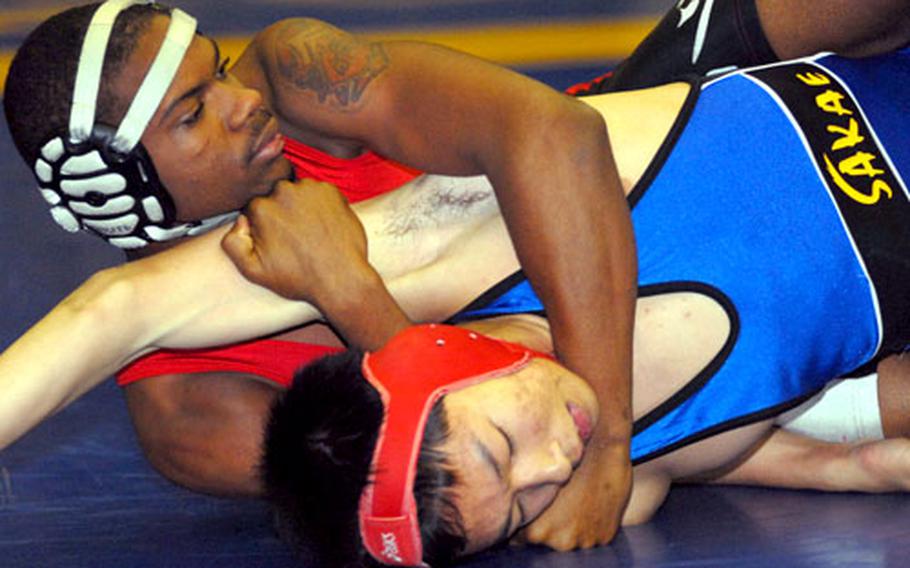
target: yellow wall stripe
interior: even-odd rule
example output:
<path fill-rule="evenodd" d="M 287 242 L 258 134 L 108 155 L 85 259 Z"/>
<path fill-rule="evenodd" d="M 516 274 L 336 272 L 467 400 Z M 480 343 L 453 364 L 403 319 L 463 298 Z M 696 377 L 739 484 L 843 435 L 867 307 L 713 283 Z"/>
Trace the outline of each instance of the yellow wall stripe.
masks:
<path fill-rule="evenodd" d="M 625 57 L 656 24 L 657 20 L 649 18 L 623 20 L 575 22 L 571 21 L 546 24 L 519 24 L 470 27 L 370 30 L 362 35 L 377 40 L 404 39 L 436 43 L 464 51 L 504 65 L 517 66 L 535 66 L 614 61 Z M 249 36 L 218 37 L 224 53 L 236 58 L 249 41 Z M 12 51 L 0 51 L 0 93 L 4 83 L 12 56 Z"/>
<path fill-rule="evenodd" d="M 522 24 L 518 25 L 478 27 L 467 29 L 427 29 L 408 31 L 398 31 L 372 32 L 366 35 L 379 39 L 403 38 L 437 43 L 468 52 L 505 65 L 529 65 L 616 60 L 626 56 L 658 22 L 654 18 L 614 21 L 561 22 L 542 25 Z"/>
<path fill-rule="evenodd" d="M 0 10 L 2 17 L 0 20 L 0 33 L 6 34 L 8 33 L 31 29 L 44 20 L 70 6 L 78 4 L 78 2 L 71 2 L 49 7 L 30 9 L 26 8 L 22 9 L 6 9 Z"/>
<path fill-rule="evenodd" d="M 12 57 L 14 53 L 7 51 L 0 51 L 0 94 L 2 94 Z"/>

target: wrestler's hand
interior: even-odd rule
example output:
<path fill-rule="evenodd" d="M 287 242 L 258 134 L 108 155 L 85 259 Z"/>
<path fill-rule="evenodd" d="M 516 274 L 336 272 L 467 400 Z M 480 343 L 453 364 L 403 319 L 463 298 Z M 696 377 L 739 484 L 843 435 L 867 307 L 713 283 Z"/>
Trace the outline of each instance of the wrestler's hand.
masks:
<path fill-rule="evenodd" d="M 280 181 L 269 196 L 253 199 L 223 240 L 222 247 L 245 278 L 290 299 L 306 301 L 316 306 L 350 342 L 367 349 L 378 348 L 396 331 L 410 323 L 388 293 L 380 277 L 367 260 L 367 242 L 364 229 L 340 192 L 331 184 L 302 179 L 296 182 Z"/>
<path fill-rule="evenodd" d="M 624 444 L 612 444 L 596 449 L 596 440 L 592 440 L 581 464 L 567 485 L 561 489 L 552 505 L 539 517 L 526 528 L 518 540 L 534 544 L 541 544 L 563 551 L 606 544 L 612 540 L 618 530 L 631 490 L 632 471 L 629 459 L 629 447 Z"/>
<path fill-rule="evenodd" d="M 296 182 L 280 181 L 269 196 L 254 199 L 244 210 L 234 227 L 223 239 L 222 246 L 242 274 L 251 281 L 268 288 L 286 298 L 311 302 L 320 306 L 329 301 L 333 293 L 345 289 L 345 278 L 361 276 L 372 271 L 368 264 L 366 238 L 363 228 L 338 190 L 332 185 L 311 180 Z"/>

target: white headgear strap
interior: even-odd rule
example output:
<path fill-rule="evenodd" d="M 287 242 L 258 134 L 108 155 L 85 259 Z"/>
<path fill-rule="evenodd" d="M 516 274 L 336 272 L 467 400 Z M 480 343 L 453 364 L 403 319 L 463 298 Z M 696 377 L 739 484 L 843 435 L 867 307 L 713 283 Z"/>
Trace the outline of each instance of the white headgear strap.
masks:
<path fill-rule="evenodd" d="M 169 26 L 164 40 L 154 60 L 117 131 L 112 147 L 119 152 L 127 153 L 135 147 L 170 85 L 195 34 L 197 20 L 175 7 L 172 11 Z M 104 59 L 112 29 L 119 13 L 133 5 L 150 4 L 152 0 L 107 0 L 95 13 L 86 33 L 81 52 L 75 84 L 70 121 L 70 137 L 72 142 L 83 142 L 90 137 L 95 124 L 97 97 L 99 92 Z"/>

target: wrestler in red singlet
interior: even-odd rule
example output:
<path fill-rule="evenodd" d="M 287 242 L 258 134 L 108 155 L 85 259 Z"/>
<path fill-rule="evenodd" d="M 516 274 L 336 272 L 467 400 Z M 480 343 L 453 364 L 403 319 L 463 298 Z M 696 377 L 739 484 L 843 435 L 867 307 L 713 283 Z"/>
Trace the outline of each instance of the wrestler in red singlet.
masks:
<path fill-rule="evenodd" d="M 195 350 L 161 350 L 142 357 L 120 371 L 116 377 L 120 387 L 145 378 L 169 374 L 179 374 L 221 371 L 250 373 L 272 381 L 284 387 L 288 386 L 297 368 L 319 357 L 340 351 L 338 347 L 269 339 L 244 342 L 225 347 Z M 286 137 L 284 153 L 293 166 L 297 179 L 309 178 L 334 184 L 352 204 L 395 189 L 417 176 L 420 172 L 389 160 L 369 151 L 351 159 L 337 158 Z"/>

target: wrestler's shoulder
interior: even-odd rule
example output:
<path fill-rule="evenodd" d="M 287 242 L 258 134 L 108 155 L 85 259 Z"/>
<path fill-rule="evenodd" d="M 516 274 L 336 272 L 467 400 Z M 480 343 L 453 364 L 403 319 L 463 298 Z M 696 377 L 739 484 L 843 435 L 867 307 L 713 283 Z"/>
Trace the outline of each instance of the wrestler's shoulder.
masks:
<path fill-rule="evenodd" d="M 370 45 L 369 41 L 346 32 L 326 22 L 311 18 L 286 18 L 272 23 L 255 34 L 231 68 L 231 73 L 246 85 L 255 88 L 264 94 L 268 94 L 286 81 L 288 77 L 297 77 L 294 72 L 318 65 L 332 53 L 347 53 Z"/>

